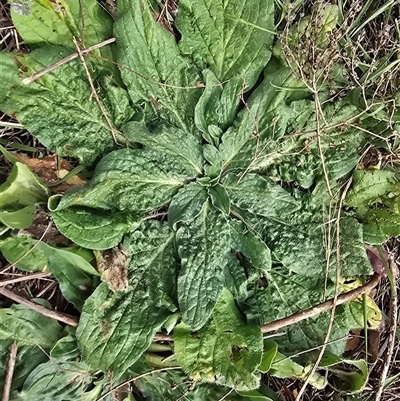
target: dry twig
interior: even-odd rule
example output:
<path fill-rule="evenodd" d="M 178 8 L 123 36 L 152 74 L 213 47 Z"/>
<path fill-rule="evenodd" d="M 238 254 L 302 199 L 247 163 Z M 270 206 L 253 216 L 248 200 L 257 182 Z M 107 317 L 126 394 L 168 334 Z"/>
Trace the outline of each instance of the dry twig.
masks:
<path fill-rule="evenodd" d="M 64 323 L 70 326 L 77 327 L 78 325 L 78 319 L 70 315 L 64 314 L 60 312 L 49 309 L 41 305 L 32 302 L 18 295 L 13 292 L 3 288 L 0 288 L 0 295 L 10 299 L 42 315 L 56 320 Z"/>
<path fill-rule="evenodd" d="M 33 82 L 48 73 L 69 62 L 75 59 L 79 58 L 79 54 L 80 53 L 76 52 L 68 56 L 61 60 L 33 74 L 29 77 L 24 79 L 22 82 L 23 84 L 27 85 Z M 85 55 L 89 53 L 94 50 L 96 50 L 100 48 L 115 42 L 116 38 L 111 38 L 94 45 L 93 45 L 81 50 L 81 55 Z"/>
<path fill-rule="evenodd" d="M 51 276 L 51 272 L 37 272 L 39 273 L 35 273 L 27 275 L 23 275 L 23 276 L 12 279 L 0 281 L 0 287 L 7 286 L 7 285 L 16 283 L 30 280 L 35 279 L 39 279 Z"/>
<path fill-rule="evenodd" d="M 11 390 L 12 380 L 14 372 L 18 347 L 16 342 L 14 342 L 11 346 L 10 348 L 9 357 L 6 369 L 6 374 L 4 382 L 3 392 L 2 397 L 2 401 L 9 401 L 10 394 Z"/>
<path fill-rule="evenodd" d="M 379 383 L 375 395 L 375 401 L 380 401 L 384 391 L 385 387 L 385 383 L 389 370 L 394 351 L 396 339 L 396 334 L 398 314 L 398 304 L 396 283 L 397 275 L 397 266 L 393 263 L 390 265 L 394 268 L 390 269 L 386 262 L 386 260 L 380 248 L 378 249 L 382 262 L 385 266 L 390 283 L 390 309 L 389 322 L 388 345 L 387 350 L 385 354 L 383 362 L 381 375 L 379 379 Z"/>

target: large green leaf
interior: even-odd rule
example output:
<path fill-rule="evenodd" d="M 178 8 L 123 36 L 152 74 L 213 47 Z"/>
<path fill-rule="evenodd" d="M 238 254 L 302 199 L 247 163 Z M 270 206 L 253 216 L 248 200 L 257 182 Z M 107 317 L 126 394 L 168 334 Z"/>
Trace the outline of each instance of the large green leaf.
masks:
<path fill-rule="evenodd" d="M 206 81 L 206 87 L 201 96 L 195 108 L 195 120 L 196 126 L 203 134 L 203 135 L 210 143 L 217 142 L 219 138 L 213 138 L 209 129 L 210 126 L 216 126 L 223 130 L 227 129 L 232 123 L 236 115 L 240 101 L 240 94 L 243 89 L 244 78 L 239 76 L 231 79 L 225 84 L 220 82 L 210 70 L 206 70 L 202 73 Z"/>
<path fill-rule="evenodd" d="M 14 264 L 20 268 L 27 271 L 42 271 L 47 270 L 51 272 L 58 282 L 62 293 L 66 300 L 72 303 L 77 309 L 81 309 L 85 301 L 97 284 L 93 276 L 98 276 L 99 274 L 91 265 L 91 264 L 76 252 L 77 248 L 60 248 L 48 245 L 42 241 L 38 241 L 28 236 L 19 236 L 17 237 L 9 237 L 0 244 L 0 248 L 8 262 Z"/>
<path fill-rule="evenodd" d="M 395 172 L 391 171 L 377 170 L 358 170 L 353 173 L 353 181 L 352 186 L 346 197 L 346 204 L 353 207 L 369 206 L 370 205 L 385 201 L 385 199 L 400 196 L 400 181 Z"/>
<path fill-rule="evenodd" d="M 45 203 L 49 194 L 49 190 L 39 180 L 36 175 L 32 173 L 26 165 L 16 161 L 11 173 L 7 179 L 0 187 L 0 221 L 7 226 L 11 228 L 24 229 L 30 226 L 33 220 L 37 203 Z"/>
<path fill-rule="evenodd" d="M 232 203 L 240 208 L 265 217 L 279 217 L 283 215 L 289 215 L 300 208 L 299 202 L 284 189 L 266 177 L 261 176 L 257 174 L 247 174 L 241 177 L 232 173 L 225 176 L 222 182 L 228 193 Z"/>
<path fill-rule="evenodd" d="M 74 401 L 78 399 L 88 401 L 91 399 L 89 390 L 92 385 L 92 378 L 87 365 L 81 362 L 70 361 L 59 364 L 53 361 L 49 361 L 36 367 L 30 374 L 26 380 L 21 391 L 16 397 L 16 401 L 20 401 L 24 400 L 29 401 L 33 400 L 50 401 Z"/>
<path fill-rule="evenodd" d="M 49 318 L 43 316 L 23 306 L 18 305 L 14 305 L 9 308 L 0 309 L 0 392 L 4 382 L 5 364 L 8 358 L 9 351 L 11 344 L 15 341 L 18 346 L 15 369 L 13 377 L 12 388 L 15 389 L 21 386 L 27 377 L 37 365 L 47 360 L 46 354 L 61 335 L 62 327 L 55 321 Z"/>
<path fill-rule="evenodd" d="M 0 87 L 0 109 L 7 114 L 13 115 L 35 136 L 48 148 L 62 156 L 72 156 L 77 158 L 85 164 L 91 164 L 101 155 L 111 150 L 115 144 L 113 140 L 112 131 L 94 98 L 85 72 L 79 60 L 73 60 L 46 74 L 38 80 L 28 85 L 23 84 L 22 79 L 40 70 L 70 54 L 70 50 L 57 46 L 44 46 L 28 54 L 18 55 L 0 53 L 0 66 L 5 83 Z M 87 64 L 99 97 L 110 120 L 115 124 L 115 130 L 132 116 L 134 110 L 130 107 L 126 92 L 118 87 L 112 79 L 100 77 L 101 70 L 90 59 L 86 59 Z M 113 130 L 118 140 L 122 142 L 123 138 Z M 102 89 L 107 86 L 107 90 Z"/>
<path fill-rule="evenodd" d="M 73 41 L 74 37 L 87 47 L 98 43 L 108 38 L 112 37 L 112 20 L 104 11 L 95 0 L 58 0 L 56 4 L 50 0 L 9 0 L 11 7 L 11 14 L 14 25 L 26 44 L 38 45 L 51 44 L 66 46 L 76 50 Z M 102 49 L 101 53 L 103 57 L 112 58 L 112 54 L 110 50 Z"/>
<path fill-rule="evenodd" d="M 250 97 L 245 107 L 239 114 L 233 127 L 223 134 L 220 149 L 225 167 L 234 168 L 239 167 L 254 170 L 262 169 L 281 157 L 286 153 L 291 153 L 298 143 L 286 142 L 281 150 L 275 142 L 285 134 L 289 118 L 293 114 L 293 110 L 287 106 L 285 100 L 290 96 L 291 92 L 288 88 L 294 89 L 303 87 L 301 82 L 296 79 L 289 68 L 281 68 L 266 76 L 261 84 Z"/>
<path fill-rule="evenodd" d="M 136 217 L 128 213 L 114 213 L 98 209 L 72 206 L 72 207 L 64 209 L 52 211 L 51 216 L 59 231 L 76 244 L 89 249 L 98 250 L 110 249 L 120 243 L 124 233 L 135 230 L 139 224 Z"/>
<path fill-rule="evenodd" d="M 253 86 L 259 74 L 268 61 L 271 53 L 270 49 L 274 36 L 274 0 L 200 0 L 195 2 L 188 0 L 180 0 L 176 24 L 183 37 L 178 45 L 183 53 L 192 56 L 201 69 L 208 67 L 220 81 L 228 80 L 237 75 L 241 75 L 246 85 Z"/>
<path fill-rule="evenodd" d="M 189 224 L 183 224 L 176 233 L 176 239 L 182 267 L 178 279 L 178 293 L 179 305 L 183 320 L 187 325 L 196 330 L 202 327 L 211 315 L 215 305 L 223 290 L 223 282 L 224 266 L 227 261 L 230 250 L 229 243 L 229 229 L 226 217 L 208 202 L 203 207 L 200 214 Z"/>
<path fill-rule="evenodd" d="M 176 165 L 179 171 L 190 176 L 194 176 L 201 175 L 203 170 L 203 162 L 202 151 L 200 142 L 200 138 L 169 125 L 162 121 L 158 120 L 151 124 L 148 129 L 135 122 L 128 123 L 124 128 L 124 133 L 130 142 L 135 142 L 144 146 L 157 152 L 159 161 L 167 153 L 170 157 L 167 162 L 171 163 L 172 159 L 179 159 Z"/>
<path fill-rule="evenodd" d="M 117 42 L 118 62 L 121 66 L 121 74 L 133 102 L 145 101 L 152 105 L 157 114 L 187 132 L 192 132 L 194 114 L 194 108 L 200 95 L 200 89 L 196 89 L 200 79 L 196 71 L 192 66 L 189 60 L 182 57 L 179 51 L 174 34 L 168 31 L 158 23 L 152 13 L 149 0 L 120 0 L 118 4 L 118 19 L 115 25 L 114 32 Z"/>
<path fill-rule="evenodd" d="M 179 188 L 183 186 L 189 177 L 169 170 L 169 164 L 165 165 L 157 159 L 157 154 L 136 149 L 122 149 L 110 153 L 101 160 L 96 167 L 93 179 L 83 187 L 74 189 L 66 193 L 62 198 L 58 206 L 52 211 L 59 211 L 72 206 L 81 206 L 103 210 L 131 212 L 138 216 L 167 204 Z"/>
<path fill-rule="evenodd" d="M 250 390 L 259 387 L 259 377 L 255 372 L 261 361 L 263 345 L 261 332 L 258 326 L 248 326 L 236 308 L 232 294 L 225 289 L 216 305 L 210 320 L 202 329 L 193 333 L 191 328 L 182 323 L 174 329 L 174 346 L 175 354 L 182 368 L 195 380 L 214 382 L 241 390 Z"/>
<path fill-rule="evenodd" d="M 143 223 L 141 231 L 135 232 L 125 240 L 124 245 L 129 254 L 130 258 L 128 265 L 128 287 L 124 290 L 116 292 L 109 289 L 106 283 L 101 284 L 86 302 L 83 309 L 77 333 L 78 342 L 85 361 L 94 369 L 111 370 L 117 378 L 124 374 L 138 359 L 149 346 L 155 333 L 159 330 L 171 312 L 175 308 L 170 297 L 175 298 L 176 291 L 174 282 L 171 278 L 177 276 L 173 244 L 174 232 L 169 230 L 168 225 L 155 221 Z"/>
<path fill-rule="evenodd" d="M 190 183 L 179 190 L 177 193 L 172 199 L 168 209 L 168 221 L 171 227 L 175 227 L 178 222 L 190 222 L 200 214 L 203 206 L 207 199 L 207 193 L 205 188 L 196 183 Z"/>

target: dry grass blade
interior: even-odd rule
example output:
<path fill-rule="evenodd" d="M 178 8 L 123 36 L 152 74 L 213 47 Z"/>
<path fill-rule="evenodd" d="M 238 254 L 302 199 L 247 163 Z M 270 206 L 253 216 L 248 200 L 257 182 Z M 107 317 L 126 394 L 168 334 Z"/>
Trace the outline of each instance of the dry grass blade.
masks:
<path fill-rule="evenodd" d="M 389 370 L 395 346 L 397 325 L 398 313 L 398 300 L 397 295 L 396 280 L 398 275 L 397 268 L 394 263 L 391 262 L 392 270 L 388 265 L 381 249 L 382 248 L 378 248 L 381 260 L 382 260 L 385 266 L 390 283 L 390 290 L 391 294 L 390 299 L 389 331 L 388 340 L 388 346 L 387 350 L 385 354 L 381 375 L 379 380 L 379 384 L 375 396 L 375 401 L 380 401 L 382 397 L 385 388 L 385 384 Z"/>
<path fill-rule="evenodd" d="M 51 272 L 37 272 L 39 273 L 28 274 L 30 275 L 25 275 L 13 279 L 5 280 L 0 281 L 0 287 L 2 287 L 7 286 L 7 285 L 16 283 L 30 280 L 35 279 L 45 278 L 51 276 Z"/>

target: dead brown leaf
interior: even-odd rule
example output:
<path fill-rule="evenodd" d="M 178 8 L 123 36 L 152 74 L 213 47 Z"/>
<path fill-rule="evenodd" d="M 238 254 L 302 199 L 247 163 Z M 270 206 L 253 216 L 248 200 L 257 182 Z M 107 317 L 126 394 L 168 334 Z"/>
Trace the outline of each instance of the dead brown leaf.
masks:
<path fill-rule="evenodd" d="M 129 259 L 129 256 L 126 250 L 120 245 L 111 249 L 103 251 L 95 251 L 95 255 L 99 272 L 103 281 L 107 282 L 111 288 L 116 291 L 120 291 L 126 289 L 128 285 L 127 272 L 127 263 Z"/>

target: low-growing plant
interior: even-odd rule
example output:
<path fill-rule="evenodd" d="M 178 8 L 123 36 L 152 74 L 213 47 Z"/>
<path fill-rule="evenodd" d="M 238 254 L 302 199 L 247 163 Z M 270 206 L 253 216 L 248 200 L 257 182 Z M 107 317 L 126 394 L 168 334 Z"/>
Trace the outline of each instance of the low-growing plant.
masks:
<path fill-rule="evenodd" d="M 149 400 L 174 399 L 183 395 L 192 400 L 214 399 L 229 394 L 229 400 L 268 399 L 275 396 L 260 383 L 261 373 L 307 380 L 318 389 L 326 387 L 328 371 L 335 385 L 350 393 L 362 389 L 368 376 L 365 362 L 342 359 L 349 330 L 379 324 L 380 311 L 370 298 L 357 299 L 304 321 L 297 321 L 274 333 L 274 341 L 262 337 L 265 325 L 306 309 L 362 284 L 362 277 L 373 274 L 364 243 L 379 244 L 391 236 L 400 235 L 399 178 L 396 172 L 357 170 L 361 150 L 369 143 L 371 129 L 383 137 L 392 127 L 380 115 L 356 107 L 351 96 L 332 94 L 332 86 L 321 79 L 313 89 L 293 72 L 276 42 L 273 0 L 180 0 L 176 11 L 151 0 L 119 0 L 118 17 L 114 24 L 93 0 L 10 2 L 14 23 L 31 53 L 0 53 L 0 63 L 5 82 L 1 89 L 0 109 L 15 117 L 51 151 L 78 159 L 93 174 L 88 184 L 49 197 L 47 206 L 57 230 L 75 245 L 66 249 L 39 242 L 24 230 L 32 223 L 32 209 L 43 197 L 20 203 L 26 192 L 14 192 L 19 202 L 0 210 L 0 220 L 9 230 L 0 247 L 7 260 L 26 271 L 35 259 L 35 270 L 47 269 L 59 280 L 62 293 L 81 312 L 78 328 L 41 346 L 50 351 L 50 362 L 38 362 L 15 383 L 15 399 L 35 399 L 47 389 L 43 399 L 111 399 L 106 386 L 114 386 L 137 374 L 136 385 Z M 0 195 L 13 191 L 27 167 L 18 163 Z M 0 325 L 0 338 L 4 355 L 16 334 Z M 22 225 L 8 223 L 7 214 L 20 213 L 25 207 L 30 213 Z M 328 343 L 317 373 L 311 364 L 315 353 L 328 339 Z M 22 177 L 28 191 L 40 184 L 30 171 L 31 178 Z M 84 50 L 113 36 L 116 44 Z M 29 319 L 39 319 L 34 313 L 14 306 L 11 314 L 30 313 Z M 352 363 L 355 370 L 350 380 L 342 365 Z M 322 32 L 319 45 L 324 47 L 331 28 Z M 72 60 L 47 67 L 76 51 Z M 50 379 L 55 363 L 63 373 Z M 40 194 L 47 200 L 48 188 L 42 187 Z M 90 267 L 94 257 L 97 270 Z M 103 282 L 96 286 L 99 273 Z"/>

